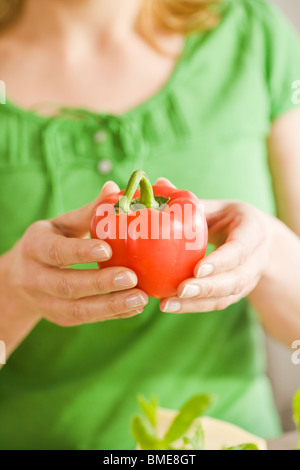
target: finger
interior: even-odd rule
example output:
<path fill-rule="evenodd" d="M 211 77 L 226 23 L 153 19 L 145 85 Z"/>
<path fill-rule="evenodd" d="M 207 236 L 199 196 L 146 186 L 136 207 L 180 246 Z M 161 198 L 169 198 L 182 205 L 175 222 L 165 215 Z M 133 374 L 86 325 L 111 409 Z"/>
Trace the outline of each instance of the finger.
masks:
<path fill-rule="evenodd" d="M 264 239 L 264 233 L 256 224 L 249 223 L 245 221 L 232 231 L 224 245 L 218 248 L 212 253 L 208 255 L 196 265 L 194 272 L 195 278 L 200 278 L 228 271 L 244 265 L 253 252 Z"/>
<path fill-rule="evenodd" d="M 203 204 L 205 212 L 206 217 L 209 225 L 211 220 L 212 221 L 222 213 L 228 204 L 228 201 L 224 200 L 210 200 L 200 199 L 200 203 Z"/>
<path fill-rule="evenodd" d="M 96 200 L 83 207 L 73 211 L 69 212 L 58 217 L 53 219 L 52 220 L 53 225 L 63 234 L 68 237 L 81 237 L 85 235 L 89 232 L 89 229 L 94 210 L 100 203 L 110 195 L 114 193 L 119 193 L 120 189 L 113 181 L 109 181 L 103 186 L 102 190 Z"/>
<path fill-rule="evenodd" d="M 162 177 L 161 177 L 157 179 L 155 183 L 156 186 L 162 185 L 164 186 L 168 186 L 174 188 L 176 188 L 176 186 L 167 179 Z"/>
<path fill-rule="evenodd" d="M 162 301 L 160 304 L 160 308 L 162 312 L 169 313 L 174 313 L 178 314 L 187 313 L 206 313 L 214 311 L 224 310 L 231 305 L 240 301 L 242 297 L 238 295 L 225 297 L 208 299 L 182 300 L 176 297 L 166 300 Z"/>
<path fill-rule="evenodd" d="M 43 308 L 46 318 L 62 326 L 71 326 L 94 323 L 119 318 L 123 318 L 129 315 L 137 314 L 148 304 L 148 296 L 142 291 L 135 288 L 130 291 L 90 297 L 78 300 L 66 300 L 45 296 Z"/>
<path fill-rule="evenodd" d="M 109 259 L 112 255 L 112 251 L 109 245 L 105 241 L 90 239 L 78 239 L 67 238 L 54 232 L 53 226 L 47 221 L 41 221 L 33 225 L 30 229 L 24 242 L 24 255 L 47 265 L 58 267 L 66 267 L 77 264 L 81 264 L 105 261 Z"/>
<path fill-rule="evenodd" d="M 138 281 L 136 275 L 133 271 L 120 267 L 112 267 L 101 270 L 85 270 L 63 269 L 48 268 L 42 271 L 35 283 L 35 288 L 50 295 L 65 299 L 78 299 L 103 294 L 131 289 L 135 287 Z"/>
<path fill-rule="evenodd" d="M 93 321 L 88 321 L 83 322 L 76 319 L 72 319 L 64 315 L 56 315 L 54 319 L 52 314 L 43 316 L 51 322 L 56 324 L 62 327 L 70 327 L 79 326 L 83 324 L 99 323 L 100 322 L 116 320 L 125 319 L 129 319 L 138 315 L 144 312 L 144 307 L 139 309 L 131 310 L 127 312 L 116 315 L 106 319 L 100 319 Z"/>
<path fill-rule="evenodd" d="M 192 278 L 182 283 L 178 288 L 178 296 L 183 299 L 193 299 L 198 298 L 203 299 L 224 297 L 234 295 L 247 295 L 252 291 L 252 286 L 257 285 L 260 277 L 256 269 L 253 274 L 252 270 L 242 269 L 238 269 L 236 270 L 199 280 Z"/>
<path fill-rule="evenodd" d="M 114 194 L 120 192 L 120 188 L 119 187 L 116 183 L 112 181 L 109 181 L 105 183 L 100 193 L 99 199 L 100 197 L 100 202 L 112 194 Z"/>
<path fill-rule="evenodd" d="M 194 274 L 196 278 L 201 278 L 225 272 L 233 269 L 241 265 L 246 261 L 249 254 L 246 246 L 237 241 L 232 241 L 225 244 L 212 253 L 208 255 L 202 260 L 197 264 L 194 270 Z"/>

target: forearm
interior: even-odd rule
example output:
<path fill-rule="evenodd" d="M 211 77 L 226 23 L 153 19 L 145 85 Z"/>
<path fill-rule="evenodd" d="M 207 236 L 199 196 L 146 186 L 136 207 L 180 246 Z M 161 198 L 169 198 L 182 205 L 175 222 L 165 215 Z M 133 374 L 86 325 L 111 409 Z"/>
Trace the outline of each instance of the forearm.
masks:
<path fill-rule="evenodd" d="M 10 278 L 11 270 L 9 254 L 6 254 L 0 257 L 0 340 L 4 342 L 6 347 L 6 358 L 8 358 L 21 342 L 24 340 L 39 321 L 39 317 L 31 312 L 25 312 L 24 305 L 22 305 L 22 299 L 19 299 L 13 286 L 9 285 L 8 279 Z"/>
<path fill-rule="evenodd" d="M 251 303 L 259 314 L 264 326 L 269 333 L 281 341 L 289 345 L 295 340 L 300 339 L 300 238 L 295 234 L 285 225 L 277 219 L 271 218 L 270 222 L 272 225 L 272 242 L 270 262 L 261 280 L 255 290 L 250 294 L 249 299 Z"/>

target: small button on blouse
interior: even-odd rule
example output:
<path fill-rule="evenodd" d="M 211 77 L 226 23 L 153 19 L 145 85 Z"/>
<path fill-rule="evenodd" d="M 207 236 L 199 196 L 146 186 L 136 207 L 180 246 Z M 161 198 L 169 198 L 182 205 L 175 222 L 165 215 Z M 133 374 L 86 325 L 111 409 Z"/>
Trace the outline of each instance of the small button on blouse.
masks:
<path fill-rule="evenodd" d="M 107 139 L 107 133 L 104 131 L 98 131 L 94 136 L 94 141 L 99 144 L 104 143 Z"/>
<path fill-rule="evenodd" d="M 112 170 L 113 169 L 113 165 L 111 161 L 107 159 L 103 159 L 99 161 L 98 166 L 98 170 L 100 174 L 105 175 L 109 174 Z"/>

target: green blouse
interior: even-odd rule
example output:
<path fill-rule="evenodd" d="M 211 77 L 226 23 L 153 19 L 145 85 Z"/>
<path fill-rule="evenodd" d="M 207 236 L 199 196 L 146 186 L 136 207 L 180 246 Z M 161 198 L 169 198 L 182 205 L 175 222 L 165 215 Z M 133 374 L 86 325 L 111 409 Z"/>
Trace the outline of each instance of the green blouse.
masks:
<path fill-rule="evenodd" d="M 275 214 L 275 205 L 267 159 L 266 141 L 272 120 L 292 108 L 293 83 L 300 78 L 300 44 L 296 34 L 274 7 L 261 0 L 232 0 L 224 3 L 221 23 L 213 31 L 190 36 L 170 80 L 154 97 L 127 113 L 117 116 L 80 109 L 63 109 L 59 116 L 47 118 L 9 103 L 0 106 L 0 254 L 9 250 L 33 221 L 52 217 L 83 205 L 94 199 L 105 182 L 110 178 L 123 187 L 133 170 L 140 168 L 145 170 L 153 182 L 159 176 L 169 177 L 178 187 L 193 191 L 201 198 L 220 198 L 246 201 L 268 213 Z M 270 437 L 281 432 L 267 377 L 262 332 L 256 316 L 245 299 L 221 312 L 178 315 L 160 313 L 157 300 L 152 299 L 144 314 L 134 318 L 65 329 L 42 320 L 15 352 L 0 373 L 0 449 L 129 449 L 135 446 L 129 430 L 130 417 L 137 411 L 136 394 L 157 395 L 163 407 L 176 408 L 195 393 L 213 392 L 219 399 L 210 411 L 211 416 L 227 420 L 261 436 Z"/>

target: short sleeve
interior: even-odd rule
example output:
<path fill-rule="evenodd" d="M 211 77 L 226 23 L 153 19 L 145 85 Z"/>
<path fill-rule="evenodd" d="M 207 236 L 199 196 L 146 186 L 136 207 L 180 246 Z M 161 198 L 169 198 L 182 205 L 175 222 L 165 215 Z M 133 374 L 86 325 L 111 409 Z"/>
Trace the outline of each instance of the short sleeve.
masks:
<path fill-rule="evenodd" d="M 263 26 L 265 50 L 265 68 L 270 100 L 270 118 L 272 121 L 284 113 L 290 111 L 300 105 L 300 36 L 293 26 L 278 8 L 263 0 L 251 0 L 252 6 L 259 8 L 261 19 Z"/>

